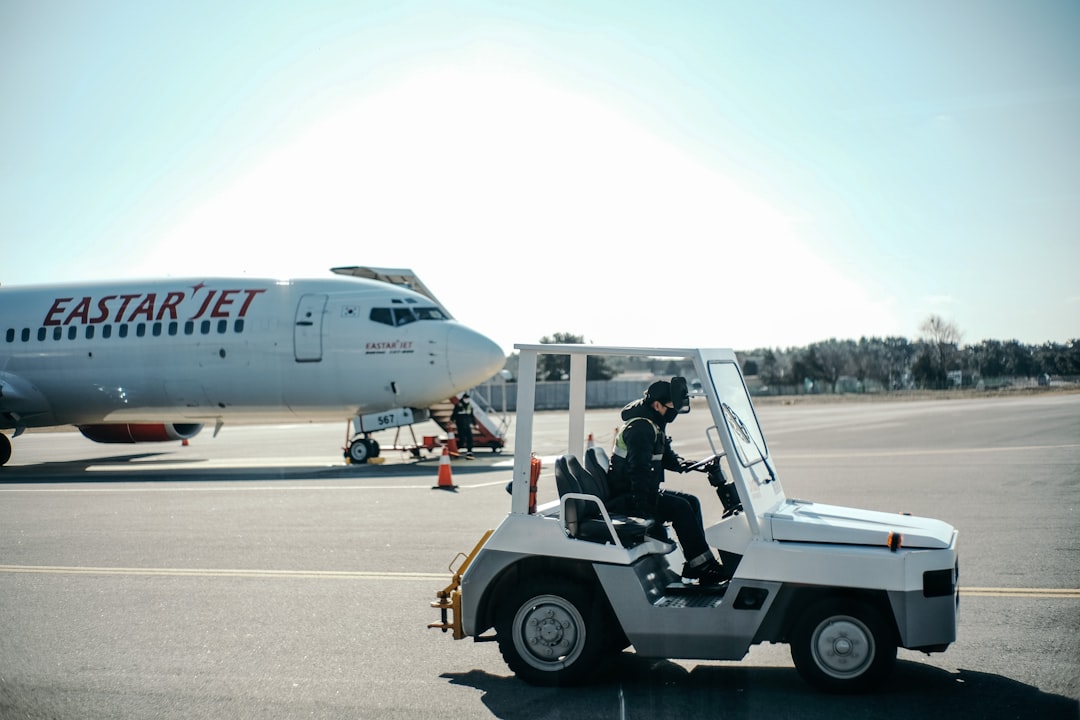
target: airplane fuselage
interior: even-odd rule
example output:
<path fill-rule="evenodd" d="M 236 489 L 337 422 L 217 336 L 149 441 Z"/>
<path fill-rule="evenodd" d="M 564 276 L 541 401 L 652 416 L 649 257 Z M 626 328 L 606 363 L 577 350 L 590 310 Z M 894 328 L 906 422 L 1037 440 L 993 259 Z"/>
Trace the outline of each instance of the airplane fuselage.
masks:
<path fill-rule="evenodd" d="M 424 408 L 487 379 L 501 368 L 504 358 L 496 343 L 450 318 L 429 299 L 407 289 L 375 281 L 339 278 L 282 281 L 246 278 L 196 278 L 71 285 L 0 288 L 0 429 L 109 423 L 334 420 L 395 407 Z"/>

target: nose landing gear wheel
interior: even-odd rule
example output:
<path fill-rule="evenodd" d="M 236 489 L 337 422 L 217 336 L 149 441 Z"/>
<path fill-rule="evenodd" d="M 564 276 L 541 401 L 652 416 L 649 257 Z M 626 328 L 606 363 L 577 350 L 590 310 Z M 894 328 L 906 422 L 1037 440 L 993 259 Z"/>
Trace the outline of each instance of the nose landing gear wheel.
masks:
<path fill-rule="evenodd" d="M 347 451 L 347 456 L 352 463 L 357 464 L 364 464 L 370 459 L 379 456 L 380 449 L 379 445 L 375 440 L 368 438 L 358 438 L 350 442 Z"/>

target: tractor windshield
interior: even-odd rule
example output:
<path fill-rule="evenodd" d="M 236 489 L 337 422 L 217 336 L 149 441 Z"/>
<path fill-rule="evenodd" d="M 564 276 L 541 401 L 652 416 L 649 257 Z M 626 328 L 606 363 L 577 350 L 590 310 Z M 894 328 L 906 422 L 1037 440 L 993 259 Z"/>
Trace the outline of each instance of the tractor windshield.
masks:
<path fill-rule="evenodd" d="M 740 372 L 733 362 L 710 362 L 709 367 L 709 374 L 724 416 L 724 420 L 737 452 L 740 463 L 746 468 L 768 459 L 768 452 L 764 438 Z"/>

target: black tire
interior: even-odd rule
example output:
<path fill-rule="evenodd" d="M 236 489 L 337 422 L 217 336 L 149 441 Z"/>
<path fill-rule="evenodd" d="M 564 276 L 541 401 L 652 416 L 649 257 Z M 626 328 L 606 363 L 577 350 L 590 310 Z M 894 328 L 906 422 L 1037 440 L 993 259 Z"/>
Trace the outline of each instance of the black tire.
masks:
<path fill-rule="evenodd" d="M 352 463 L 357 464 L 365 464 L 370 458 L 378 457 L 380 448 L 377 442 L 368 438 L 360 438 L 351 442 L 348 448 L 348 456 Z"/>
<path fill-rule="evenodd" d="M 10 458 L 12 453 L 12 445 L 10 440 L 6 434 L 0 433 L 0 466 L 6 464 Z"/>
<path fill-rule="evenodd" d="M 825 598 L 813 604 L 797 621 L 791 637 L 791 655 L 798 672 L 808 683 L 821 690 L 832 693 L 858 693 L 874 689 L 889 675 L 895 662 L 897 645 L 892 627 L 874 606 L 862 600 L 843 598 Z"/>
<path fill-rule="evenodd" d="M 498 644 L 504 660 L 519 678 L 533 685 L 550 686 L 582 684 L 599 669 L 600 661 L 610 650 L 606 621 L 599 592 L 591 593 L 585 588 L 562 579 L 539 577 L 522 584 L 501 604 L 503 608 L 496 622 Z"/>

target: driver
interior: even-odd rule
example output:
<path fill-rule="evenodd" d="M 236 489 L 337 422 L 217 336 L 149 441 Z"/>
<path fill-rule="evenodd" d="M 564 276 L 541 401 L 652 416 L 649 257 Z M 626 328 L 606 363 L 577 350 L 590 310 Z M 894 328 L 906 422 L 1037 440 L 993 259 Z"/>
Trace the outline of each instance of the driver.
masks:
<path fill-rule="evenodd" d="M 670 437 L 665 436 L 666 425 L 674 420 L 682 409 L 689 411 L 689 400 L 685 377 L 674 377 L 669 381 L 657 381 L 648 386 L 643 397 L 625 406 L 621 414 L 624 424 L 615 439 L 608 476 L 614 498 L 612 505 L 620 511 L 652 518 L 661 523 L 670 521 L 681 544 L 686 561 L 680 574 L 687 580 L 696 580 L 702 585 L 713 585 L 727 579 L 728 575 L 714 557 L 705 539 L 700 502 L 696 496 L 672 490 L 661 489 L 665 469 L 684 473 L 692 463 L 685 461 L 672 450 Z"/>

